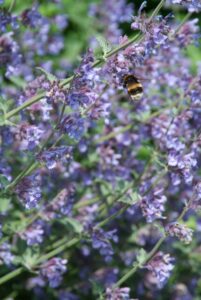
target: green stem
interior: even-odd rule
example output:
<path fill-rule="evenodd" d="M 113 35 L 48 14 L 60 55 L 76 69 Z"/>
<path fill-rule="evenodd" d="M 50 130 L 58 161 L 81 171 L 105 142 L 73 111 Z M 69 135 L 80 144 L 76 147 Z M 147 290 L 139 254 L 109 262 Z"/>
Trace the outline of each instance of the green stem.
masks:
<path fill-rule="evenodd" d="M 15 115 L 22 110 L 28 107 L 42 99 L 45 95 L 45 93 L 43 92 L 41 93 L 40 93 L 34 96 L 27 101 L 25 102 L 20 106 L 16 108 L 5 114 L 5 119 L 7 120 L 14 116 Z"/>
<path fill-rule="evenodd" d="M 21 274 L 25 269 L 23 267 L 19 267 L 21 268 L 18 268 L 15 270 L 0 278 L 0 285 L 1 285 L 6 282 Z"/>
<path fill-rule="evenodd" d="M 106 219 L 99 223 L 98 224 L 96 227 L 96 228 L 98 227 L 102 227 L 111 221 L 125 212 L 130 205 L 126 204 L 126 205 L 121 208 L 121 209 L 110 216 L 106 218 Z"/>
<path fill-rule="evenodd" d="M 140 32 L 139 34 L 138 34 L 134 36 L 126 42 L 123 44 L 117 47 L 111 51 L 106 55 L 106 58 L 108 58 L 113 55 L 122 50 L 126 48 L 133 43 L 138 41 L 139 42 L 141 41 L 142 35 Z"/>
<path fill-rule="evenodd" d="M 99 197 L 94 197 L 94 198 L 84 201 L 78 202 L 78 203 L 74 205 L 74 209 L 77 210 L 80 208 L 93 204 L 97 202 L 98 200 L 99 202 Z"/>
<path fill-rule="evenodd" d="M 180 24 L 177 28 L 174 33 L 174 37 L 178 32 L 179 34 L 179 32 L 184 24 L 185 24 L 188 19 L 192 16 L 192 12 L 189 12 L 184 18 Z"/>
<path fill-rule="evenodd" d="M 119 280 L 114 286 L 114 288 L 116 288 L 120 286 L 132 276 L 138 269 L 139 268 L 146 264 L 155 254 L 158 250 L 165 239 L 166 237 L 164 236 L 162 237 L 161 237 L 157 243 L 151 251 L 147 256 L 143 262 L 142 264 L 137 263 L 134 267 Z"/>
<path fill-rule="evenodd" d="M 152 14 L 149 19 L 149 21 L 150 23 L 152 19 L 158 14 L 160 10 L 163 6 L 165 2 L 165 0 L 164 0 L 160 1 L 160 2 L 154 10 Z"/>
<path fill-rule="evenodd" d="M 51 258 L 63 251 L 67 248 L 68 248 L 76 244 L 80 241 L 80 238 L 74 238 L 71 240 L 66 242 L 62 245 L 46 254 L 42 256 L 37 260 L 37 264 L 38 264 Z"/>
<path fill-rule="evenodd" d="M 79 242 L 80 239 L 78 238 L 73 238 L 73 239 L 67 242 L 66 242 L 62 245 L 56 249 L 55 249 L 48 253 L 42 256 L 36 261 L 36 265 L 42 263 L 42 262 L 47 260 L 53 257 L 61 252 L 67 248 L 72 246 Z M 0 278 L 0 285 L 1 285 L 6 282 L 14 278 L 19 275 L 24 271 L 25 271 L 25 268 L 21 267 L 13 271 Z"/>
<path fill-rule="evenodd" d="M 11 0 L 11 2 L 8 10 L 10 13 L 13 9 L 16 3 L 16 0 Z"/>

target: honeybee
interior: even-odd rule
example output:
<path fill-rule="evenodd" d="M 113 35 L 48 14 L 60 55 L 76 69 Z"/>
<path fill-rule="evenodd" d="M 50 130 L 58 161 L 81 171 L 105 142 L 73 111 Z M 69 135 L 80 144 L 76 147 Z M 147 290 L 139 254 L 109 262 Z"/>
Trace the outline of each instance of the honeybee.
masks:
<path fill-rule="evenodd" d="M 143 87 L 141 83 L 138 78 L 134 75 L 132 74 L 128 74 L 123 77 L 123 87 L 126 88 L 128 93 L 130 97 L 133 101 L 137 101 L 140 100 L 143 95 Z"/>

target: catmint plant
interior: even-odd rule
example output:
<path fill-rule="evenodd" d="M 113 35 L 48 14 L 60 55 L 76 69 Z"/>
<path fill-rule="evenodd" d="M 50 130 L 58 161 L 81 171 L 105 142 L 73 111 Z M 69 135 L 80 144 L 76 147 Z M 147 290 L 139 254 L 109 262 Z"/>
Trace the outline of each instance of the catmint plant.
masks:
<path fill-rule="evenodd" d="M 82 300 L 88 299 L 111 300 L 158 299 L 185 300 L 200 299 L 200 231 L 201 181 L 200 175 L 201 115 L 201 72 L 199 60 L 201 56 L 199 47 L 200 27 L 199 13 L 201 9 L 200 1 L 159 1 L 155 3 L 143 1 L 139 4 L 124 0 L 108 1 L 37 1 L 31 3 L 9 0 L 0 2 L 0 198 L 0 271 L 1 299 Z M 140 90 L 142 97 L 138 100 L 130 95 Z M 130 76 L 136 80 L 128 85 L 124 80 Z"/>

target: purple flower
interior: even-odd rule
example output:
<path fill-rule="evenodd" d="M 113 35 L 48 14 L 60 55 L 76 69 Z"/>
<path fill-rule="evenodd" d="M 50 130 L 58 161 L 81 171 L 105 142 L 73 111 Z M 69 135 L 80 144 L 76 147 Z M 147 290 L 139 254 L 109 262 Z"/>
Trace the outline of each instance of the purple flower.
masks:
<path fill-rule="evenodd" d="M 85 125 L 84 118 L 82 118 L 80 114 L 76 113 L 74 113 L 64 118 L 61 124 L 61 130 L 66 133 L 67 133 L 69 137 L 76 140 L 80 140 L 83 135 L 85 131 Z"/>
<path fill-rule="evenodd" d="M 1 50 L 0 55 L 0 65 L 6 67 L 6 71 L 5 75 L 8 77 L 14 74 L 18 74 L 18 69 L 21 63 L 21 61 L 22 57 L 20 53 L 19 46 L 15 40 L 13 38 L 13 33 L 11 32 L 5 34 L 0 37 L 0 46 Z"/>
<path fill-rule="evenodd" d="M 68 24 L 68 20 L 67 15 L 56 15 L 54 20 L 57 26 L 60 30 L 64 30 L 66 28 Z"/>
<path fill-rule="evenodd" d="M 94 4 L 96 3 L 91 4 L 89 14 L 96 18 L 96 23 L 99 19 L 100 21 L 100 25 L 104 24 L 104 34 L 103 34 L 106 38 L 108 40 L 112 43 L 118 43 L 119 36 L 123 35 L 122 34 L 122 30 L 120 28 L 120 24 L 125 22 L 129 22 L 131 19 L 132 14 L 133 16 L 133 4 L 131 3 L 128 4 L 125 0 L 112 0 L 110 1 L 104 0 L 99 4 Z"/>
<path fill-rule="evenodd" d="M 14 138 L 14 139 L 20 150 L 33 150 L 40 142 L 44 133 L 44 131 L 40 128 L 34 125 L 31 125 L 27 123 L 21 123 L 21 124 L 15 127 L 13 127 L 11 131 L 12 131 Z"/>
<path fill-rule="evenodd" d="M 166 226 L 166 233 L 171 236 L 176 236 L 180 240 L 186 244 L 189 244 L 192 240 L 192 238 L 193 230 L 189 228 L 183 224 L 177 223 L 171 223 Z"/>
<path fill-rule="evenodd" d="M 0 8 L 0 31 L 5 32 L 8 25 L 12 25 L 11 26 L 13 30 L 18 28 L 18 24 L 17 19 L 16 17 L 11 15 L 9 11 L 8 11 L 4 8 Z"/>
<path fill-rule="evenodd" d="M 30 9 L 27 9 L 22 12 L 21 16 L 21 20 L 24 25 L 29 27 L 34 28 L 41 26 L 43 24 L 44 20 L 40 13 L 38 11 L 36 6 L 34 6 Z"/>
<path fill-rule="evenodd" d="M 11 168 L 8 164 L 4 158 L 3 160 L 3 154 L 1 150 L 0 149 L 0 154 L 2 158 L 0 162 L 0 177 L 5 178 L 5 185 L 4 182 L 0 182 L 0 190 L 4 188 L 6 184 L 12 180 L 11 172 Z"/>
<path fill-rule="evenodd" d="M 182 5 L 187 8 L 191 12 L 199 12 L 201 9 L 201 5 L 200 0 L 168 0 L 168 4 L 169 3 L 175 4 Z"/>
<path fill-rule="evenodd" d="M 56 167 L 58 162 L 63 163 L 69 163 L 72 159 L 72 152 L 73 148 L 69 146 L 62 146 L 58 147 L 50 148 L 51 149 L 47 150 L 44 151 L 36 157 L 40 161 L 45 163 L 48 169 L 52 169 Z"/>
<path fill-rule="evenodd" d="M 146 195 L 142 197 L 142 199 L 140 203 L 140 208 L 141 206 L 143 216 L 145 216 L 147 220 L 147 222 L 152 222 L 156 219 L 163 219 L 162 213 L 165 211 L 164 204 L 166 203 L 167 199 L 167 198 L 164 194 L 164 189 L 160 187 L 155 187 L 151 192 Z"/>
<path fill-rule="evenodd" d="M 60 291 L 59 294 L 59 298 L 57 299 L 62 300 L 80 300 L 80 298 L 73 293 L 66 291 Z"/>
<path fill-rule="evenodd" d="M 41 179 L 40 175 L 36 174 L 34 174 L 27 177 L 24 177 L 16 187 L 15 191 L 20 201 L 25 207 L 27 209 L 31 209 L 37 207 L 39 202 L 41 198 L 41 186 L 40 188 L 41 183 Z"/>
<path fill-rule="evenodd" d="M 86 94 L 82 93 L 75 92 L 71 93 L 68 97 L 68 102 L 71 108 L 75 110 L 76 109 L 77 109 L 81 106 L 86 107 L 86 106 L 89 102 L 89 98 Z"/>
<path fill-rule="evenodd" d="M 113 231 L 104 232 L 103 229 L 99 228 L 96 228 L 94 231 L 92 228 L 92 233 L 90 229 L 89 233 L 91 234 L 92 241 L 92 245 L 94 249 L 98 249 L 101 255 L 104 256 L 106 261 L 110 261 L 114 252 L 110 241 L 111 240 L 116 243 L 118 242 L 118 237 L 116 234 L 116 229 L 112 230 Z"/>
<path fill-rule="evenodd" d="M 195 210 L 200 209 L 201 207 L 201 182 L 196 183 L 193 187 L 193 193 L 192 197 L 189 202 L 188 204 L 189 208 L 191 208 Z"/>
<path fill-rule="evenodd" d="M 12 255 L 10 251 L 11 247 L 8 243 L 4 243 L 0 245 L 0 264 L 5 264 L 9 266 L 10 265 L 11 265 L 14 259 L 14 255 Z"/>
<path fill-rule="evenodd" d="M 92 275 L 93 281 L 94 279 L 97 283 L 105 286 L 108 287 L 115 283 L 117 280 L 118 279 L 117 276 L 119 272 L 120 271 L 116 268 L 104 267 L 99 269 L 94 273 Z"/>
<path fill-rule="evenodd" d="M 41 244 L 43 241 L 44 230 L 43 229 L 42 224 L 38 223 L 34 223 L 26 229 L 26 230 L 19 234 L 21 238 L 27 242 L 27 245 L 31 246 L 34 245 Z"/>
<path fill-rule="evenodd" d="M 175 151 L 170 151 L 168 157 L 168 164 L 172 169 L 173 172 L 175 172 L 184 179 L 185 183 L 187 183 L 188 184 L 192 182 L 193 178 L 193 171 L 194 169 L 197 165 L 197 161 L 195 157 L 195 153 L 193 152 L 191 152 L 187 154 L 182 154 Z M 172 183 L 175 185 L 180 182 L 176 180 Z"/>
<path fill-rule="evenodd" d="M 65 102 L 67 92 L 59 86 L 59 81 L 53 81 L 50 85 L 48 91 L 46 93 L 46 98 L 47 102 L 53 104 L 61 102 Z"/>
<path fill-rule="evenodd" d="M 124 288 L 107 288 L 106 291 L 106 300 L 135 300 L 130 298 L 130 288 L 126 287 L 122 287 Z"/>
<path fill-rule="evenodd" d="M 60 216 L 61 215 L 69 216 L 71 215 L 74 202 L 75 198 L 74 193 L 75 195 L 75 187 L 72 185 L 71 185 L 66 188 L 60 191 L 56 197 L 48 204 L 44 207 L 44 214 L 47 218 L 48 219 L 52 219 Z"/>
<path fill-rule="evenodd" d="M 174 267 L 172 263 L 173 259 L 174 258 L 171 258 L 169 254 L 165 254 L 162 252 L 158 252 L 151 260 L 146 266 L 146 267 L 152 274 L 154 278 L 156 278 L 157 281 L 156 282 L 158 287 L 161 288 L 162 288 L 166 281 L 169 277 L 171 272 Z"/>
<path fill-rule="evenodd" d="M 43 279 L 48 281 L 50 287 L 55 288 L 59 286 L 62 280 L 62 275 L 66 272 L 67 268 L 66 266 L 67 262 L 67 260 L 65 259 L 57 258 L 53 258 L 51 259 L 40 266 L 40 274 Z"/>

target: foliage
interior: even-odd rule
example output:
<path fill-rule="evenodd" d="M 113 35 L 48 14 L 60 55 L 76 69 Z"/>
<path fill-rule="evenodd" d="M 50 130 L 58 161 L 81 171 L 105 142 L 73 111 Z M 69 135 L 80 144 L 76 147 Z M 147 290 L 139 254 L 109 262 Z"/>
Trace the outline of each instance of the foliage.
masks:
<path fill-rule="evenodd" d="M 40 299 L 60 300 L 99 299 L 113 300 L 134 299 L 184 300 L 201 299 L 200 268 L 200 211 L 201 203 L 200 154 L 201 136 L 200 117 L 201 110 L 200 27 L 198 18 L 201 7 L 200 0 L 189 1 L 167 0 L 142 2 L 121 0 L 80 1 L 76 0 L 30 1 L 0 0 L 0 167 L 0 273 L 1 299 L 7 300 Z M 133 100 L 135 93 L 140 94 L 142 89 L 144 93 L 139 100 Z"/>

